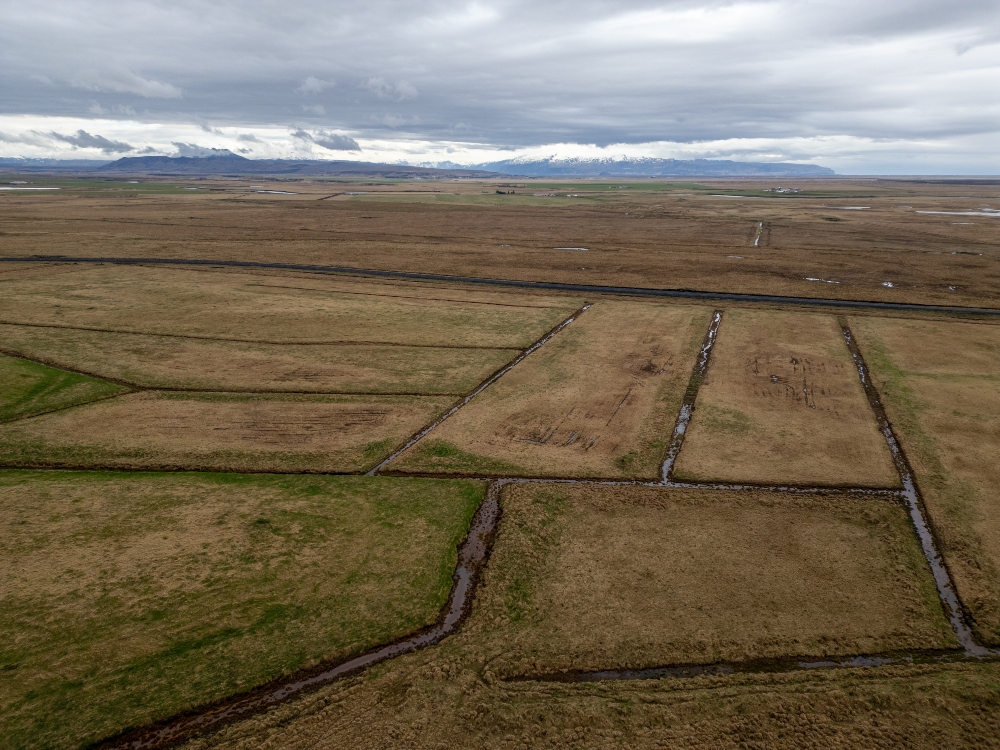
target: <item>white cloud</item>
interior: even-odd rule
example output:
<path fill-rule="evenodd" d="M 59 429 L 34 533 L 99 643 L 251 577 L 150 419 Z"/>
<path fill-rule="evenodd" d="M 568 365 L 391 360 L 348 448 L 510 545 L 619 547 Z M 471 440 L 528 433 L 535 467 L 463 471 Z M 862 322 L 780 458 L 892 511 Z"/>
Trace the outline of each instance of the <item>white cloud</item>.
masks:
<path fill-rule="evenodd" d="M 227 149 L 221 149 L 203 146 L 194 143 L 172 142 L 172 145 L 176 148 L 176 152 L 175 156 L 182 157 L 194 157 L 198 158 L 212 156 L 225 156 L 232 155 L 231 151 Z"/>
<path fill-rule="evenodd" d="M 348 136 L 321 130 L 313 134 L 298 128 L 289 135 L 308 148 L 308 144 L 315 144 L 325 149 L 335 151 L 361 151 L 360 147 L 356 140 Z"/>
<path fill-rule="evenodd" d="M 407 81 L 403 80 L 393 83 L 381 77 L 373 77 L 363 82 L 362 87 L 372 92 L 380 99 L 396 101 L 401 101 L 416 98 L 418 94 L 417 89 Z"/>
<path fill-rule="evenodd" d="M 183 94 L 181 89 L 171 84 L 156 80 L 142 77 L 129 70 L 110 72 L 101 72 L 91 70 L 82 72 L 71 80 L 71 85 L 77 88 L 93 91 L 101 91 L 133 94 L 143 97 L 168 99 L 181 98 Z"/>
<path fill-rule="evenodd" d="M 306 95 L 316 95 L 321 93 L 326 90 L 335 86 L 335 81 L 320 79 L 314 76 L 308 76 L 299 87 L 294 90 L 299 93 Z"/>

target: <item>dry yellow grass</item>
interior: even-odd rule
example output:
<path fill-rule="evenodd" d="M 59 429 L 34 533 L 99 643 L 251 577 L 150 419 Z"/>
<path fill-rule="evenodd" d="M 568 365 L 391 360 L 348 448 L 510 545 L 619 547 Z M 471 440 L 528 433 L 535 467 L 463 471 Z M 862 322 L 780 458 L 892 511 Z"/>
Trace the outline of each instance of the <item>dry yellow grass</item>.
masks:
<path fill-rule="evenodd" d="M 0 297 L 0 322 L 59 325 L 130 331 L 290 342 L 320 342 L 341 341 L 524 348 L 580 305 L 578 300 L 526 293 L 472 289 L 455 286 L 355 279 L 275 272 L 241 272 L 161 267 L 69 266 L 55 265 L 13 275 L 3 281 Z"/>
<path fill-rule="evenodd" d="M 271 392 L 438 394 L 461 395 L 471 390 L 519 352 L 514 349 L 473 349 L 364 345 L 291 345 L 230 342 L 10 325 L 0 325 L 2 348 L 38 361 L 144 387 Z"/>
<path fill-rule="evenodd" d="M 734 495 L 717 491 L 535 484 L 505 488 L 504 513 L 484 580 L 461 639 L 471 649 L 478 649 L 493 675 L 504 677 L 581 670 L 586 671 L 749 660 L 785 656 L 816 657 L 957 646 L 903 506 L 893 501 L 800 497 L 762 493 Z"/>
<path fill-rule="evenodd" d="M 0 426 L 0 463 L 16 466 L 92 466 L 122 468 L 187 468 L 247 471 L 297 471 L 354 472 L 368 469 L 450 404 L 450 399 L 438 397 L 380 397 L 197 395 L 143 392 Z"/>
<path fill-rule="evenodd" d="M 688 433 L 674 471 L 678 479 L 785 484 L 899 486 L 889 452 L 869 406 L 835 317 L 800 313 L 730 310 L 725 314 Z"/>
<path fill-rule="evenodd" d="M 983 641 L 1000 646 L 1000 498 L 1000 466 L 996 460 L 1000 450 L 1000 325 L 860 317 L 850 320 L 890 418 L 911 461 L 937 537 L 962 601 L 971 613 L 974 630 Z"/>
<path fill-rule="evenodd" d="M 474 482 L 350 477 L 315 477 L 0 471 L 0 524 L 5 531 L 0 560 L 4 575 L 0 598 L 0 741 L 3 748 L 67 748 L 88 745 L 130 725 L 147 723 L 251 687 L 321 660 L 345 658 L 433 623 L 448 596 L 459 543 L 484 490 Z"/>
<path fill-rule="evenodd" d="M 508 475 L 615 477 L 656 477 L 694 360 L 695 352 L 707 329 L 711 311 L 700 307 L 619 301 L 600 301 L 409 451 L 392 464 L 391 469 L 442 472 L 491 472 Z"/>
<path fill-rule="evenodd" d="M 457 651 L 445 645 L 415 655 L 224 728 L 219 733 L 183 744 L 183 750 L 318 750 L 411 748 L 415 750 L 548 748 L 658 750 L 672 748 L 800 750 L 809 747 L 855 750 L 859 748 L 1000 748 L 1000 666 L 994 663 L 889 667 L 878 669 L 835 669 L 809 672 L 584 684 L 485 681 L 483 663 L 465 663 Z"/>

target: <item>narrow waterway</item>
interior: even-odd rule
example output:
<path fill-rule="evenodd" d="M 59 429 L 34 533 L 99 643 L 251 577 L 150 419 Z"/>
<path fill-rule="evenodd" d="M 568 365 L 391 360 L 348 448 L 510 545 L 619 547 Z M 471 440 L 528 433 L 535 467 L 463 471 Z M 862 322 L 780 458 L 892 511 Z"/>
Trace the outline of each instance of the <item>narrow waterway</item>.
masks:
<path fill-rule="evenodd" d="M 699 390 L 707 370 L 711 351 L 715 343 L 722 320 L 722 311 L 715 311 L 695 363 L 669 443 L 661 469 L 662 482 L 667 485 L 671 480 L 673 468 L 682 446 L 687 428 L 693 415 Z"/>

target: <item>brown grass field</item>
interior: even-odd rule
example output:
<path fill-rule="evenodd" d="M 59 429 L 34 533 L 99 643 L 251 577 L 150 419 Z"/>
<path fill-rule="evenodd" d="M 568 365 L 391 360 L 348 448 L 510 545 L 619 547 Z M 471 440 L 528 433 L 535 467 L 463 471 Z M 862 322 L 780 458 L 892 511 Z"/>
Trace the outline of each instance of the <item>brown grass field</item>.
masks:
<path fill-rule="evenodd" d="M 899 481 L 887 448 L 868 403 L 836 320 L 833 316 L 731 309 L 725 314 L 688 433 L 675 467 L 675 478 L 715 481 L 796 484 L 898 486 Z"/>
<path fill-rule="evenodd" d="M 495 183 L 460 182 L 355 184 L 317 180 L 272 183 L 297 195 L 269 196 L 249 192 L 247 180 L 183 180 L 154 178 L 138 186 L 104 180 L 56 180 L 63 190 L 33 195 L 11 192 L 0 197 L 0 255 L 71 255 L 264 260 L 542 280 L 957 304 L 1000 307 L 1000 222 L 992 218 L 916 213 L 920 211 L 966 211 L 997 204 L 996 185 L 909 180 L 837 179 L 783 181 L 781 185 L 803 189 L 794 195 L 763 192 L 776 184 L 767 180 L 631 181 L 625 189 L 596 181 L 519 183 L 513 195 L 494 195 Z M 760 220 L 766 225 L 759 247 L 752 245 Z M 555 197 L 531 197 L 538 190 L 563 192 Z M 562 246 L 585 246 L 589 252 L 556 251 Z"/>
<path fill-rule="evenodd" d="M 373 282 L 356 279 L 274 271 L 247 272 L 221 269 L 60 265 L 9 269 L 0 279 L 0 323 L 64 326 L 69 332 L 78 328 L 283 343 L 371 342 L 393 344 L 525 348 L 580 305 L 579 300 L 524 293 L 497 292 L 414 283 Z"/>
<path fill-rule="evenodd" d="M 983 641 L 1000 646 L 1000 500 L 997 495 L 1000 479 L 997 457 L 1000 452 L 1000 326 L 866 317 L 851 319 L 891 418 L 910 457 L 941 548 L 964 604 L 971 611 L 973 628 Z"/>
<path fill-rule="evenodd" d="M 5 572 L 0 595 L 0 733 L 4 747 L 44 748 L 81 746 L 132 725 L 154 721 L 322 660 L 358 653 L 435 621 L 449 591 L 457 549 L 484 489 L 473 482 L 345 477 L 249 477 L 233 475 L 70 473 L 0 471 L 0 518 L 5 531 L 0 561 Z"/>
<path fill-rule="evenodd" d="M 1000 308 L 1000 220 L 960 213 L 1000 205 L 996 182 L 871 179 L 781 180 L 803 192 L 778 194 L 766 180 L 501 181 L 422 181 L 143 177 L 139 180 L 34 175 L 21 178 L 60 191 L 0 192 L 0 256 L 49 258 L 47 263 L 0 263 L 0 566 L 0 747 L 87 747 L 118 731 L 243 692 L 322 659 L 339 659 L 399 638 L 437 620 L 452 583 L 455 551 L 485 490 L 481 482 L 396 476 L 321 476 L 368 471 L 586 302 L 594 305 L 403 454 L 382 473 L 655 480 L 713 308 L 726 312 L 675 470 L 677 479 L 812 486 L 816 494 L 543 482 L 507 485 L 490 557 L 460 627 L 437 645 L 391 660 L 186 743 L 185 748 L 605 748 L 1000 747 L 1000 671 L 996 659 L 962 660 L 905 506 L 893 495 L 834 492 L 832 486 L 898 487 L 896 474 L 836 322 L 837 313 L 775 303 L 695 302 L 281 270 L 72 263 L 57 256 L 228 260 L 312 264 L 496 278 Z M 977 638 L 1000 646 L 1000 472 L 1000 323 L 985 316 L 871 311 L 851 314 L 851 324 L 919 482 L 933 530 Z M 582 670 L 721 663 L 739 665 L 731 675 L 576 683 L 561 681 Z M 796 662 L 862 654 L 913 659 L 875 667 L 798 669 Z M 251 184 L 294 194 L 259 195 Z"/>
<path fill-rule="evenodd" d="M 500 678 L 578 670 L 632 669 L 678 664 L 709 664 L 788 656 L 815 657 L 953 647 L 958 644 L 944 618 L 930 574 L 899 503 L 875 500 L 800 499 L 767 493 L 731 495 L 712 491 L 546 485 L 521 485 L 505 489 L 504 514 L 487 572 L 461 641 L 479 649 L 491 672 Z"/>
<path fill-rule="evenodd" d="M 182 394 L 158 392 L 140 392 L 93 404 L 0 426 L 0 463 L 9 466 L 57 466 L 132 469 L 177 468 L 238 471 L 319 472 L 359 472 L 367 470 L 448 406 L 452 399 L 441 397 L 268 396 L 225 394 Z"/>
<path fill-rule="evenodd" d="M 520 474 L 548 476 L 627 477 L 655 478 L 694 362 L 694 355 L 706 331 L 711 312 L 708 308 L 650 303 L 598 301 L 542 348 L 538 350 L 390 466 L 397 471 Z"/>
<path fill-rule="evenodd" d="M 245 343 L 9 325 L 0 325 L 1 348 L 47 364 L 149 388 L 230 391 L 458 395 L 465 394 L 519 353 L 517 349 L 470 349 L 352 344 L 329 345 L 315 344 L 300 345 Z"/>

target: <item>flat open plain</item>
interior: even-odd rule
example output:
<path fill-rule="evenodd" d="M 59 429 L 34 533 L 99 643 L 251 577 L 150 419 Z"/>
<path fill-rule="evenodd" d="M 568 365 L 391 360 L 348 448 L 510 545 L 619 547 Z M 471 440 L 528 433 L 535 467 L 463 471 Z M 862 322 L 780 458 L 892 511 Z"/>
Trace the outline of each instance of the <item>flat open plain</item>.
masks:
<path fill-rule="evenodd" d="M 1000 437 L 1000 322 L 987 314 L 818 309 L 806 302 L 668 300 L 582 290 L 528 289 L 287 269 L 78 262 L 52 256 L 294 263 L 506 279 L 1000 308 L 1000 219 L 957 214 L 997 204 L 995 184 L 864 179 L 791 180 L 781 195 L 763 181 L 517 182 L 414 182 L 144 178 L 137 181 L 33 177 L 61 190 L 0 194 L 0 256 L 35 260 L 0 263 L 0 514 L 5 532 L 0 608 L 0 745 L 13 748 L 126 747 L 140 736 L 149 748 L 352 747 L 1000 747 L 998 654 L 982 647 L 1000 645 L 1000 539 L 996 532 Z M 915 494 L 906 494 L 907 461 L 914 468 Z"/>
<path fill-rule="evenodd" d="M 273 181 L 266 187 L 296 193 L 283 196 L 258 194 L 241 179 L 191 180 L 152 178 L 136 186 L 90 179 L 57 181 L 62 189 L 42 194 L 8 192 L 0 196 L 0 256 L 55 255 L 224 259 L 306 263 L 490 277 L 860 299 L 873 299 L 1000 307 L 1000 274 L 997 219 L 918 211 L 962 212 L 997 205 L 998 186 L 991 183 L 877 179 L 783 180 L 781 184 L 799 193 L 765 192 L 771 181 L 727 180 L 602 182 L 508 181 L 504 195 L 495 195 L 496 183 L 465 182 L 413 184 L 375 180 L 353 185 L 339 181 Z M 765 228 L 758 246 L 753 243 L 761 220 Z M 587 252 L 559 251 L 559 247 L 588 247 Z M 540 189 L 557 195 L 535 198 Z"/>

